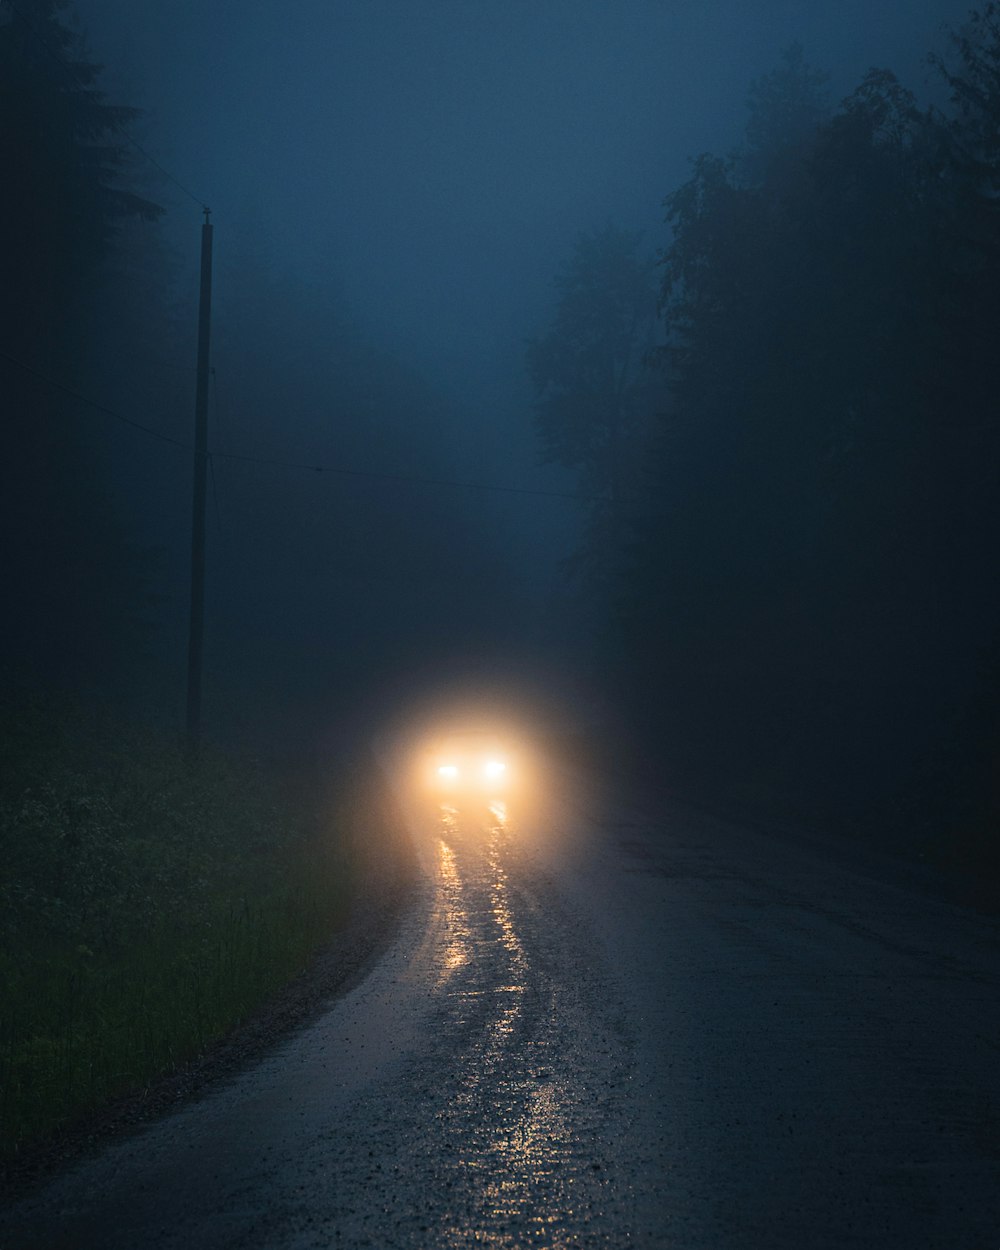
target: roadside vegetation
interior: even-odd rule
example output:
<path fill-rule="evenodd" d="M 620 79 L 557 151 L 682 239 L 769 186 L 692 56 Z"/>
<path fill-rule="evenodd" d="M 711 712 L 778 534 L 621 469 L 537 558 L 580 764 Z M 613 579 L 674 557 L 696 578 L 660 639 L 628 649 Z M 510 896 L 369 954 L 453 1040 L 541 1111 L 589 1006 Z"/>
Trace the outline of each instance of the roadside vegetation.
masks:
<path fill-rule="evenodd" d="M 316 949 L 343 923 L 352 880 L 343 797 L 320 801 L 305 786 L 276 778 L 259 766 L 209 753 L 192 766 L 174 741 L 102 713 L 35 700 L 0 711 L 0 835 L 4 848 L 0 873 L 0 1157 L 6 1160 L 80 1115 L 138 1088 L 189 1060 L 238 1025 L 273 992 L 303 969 Z"/>

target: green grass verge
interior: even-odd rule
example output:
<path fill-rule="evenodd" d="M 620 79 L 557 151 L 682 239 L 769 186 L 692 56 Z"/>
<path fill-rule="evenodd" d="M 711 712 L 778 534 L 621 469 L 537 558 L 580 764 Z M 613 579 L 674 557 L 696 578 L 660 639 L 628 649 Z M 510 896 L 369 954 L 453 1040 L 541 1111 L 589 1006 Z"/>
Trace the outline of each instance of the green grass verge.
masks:
<path fill-rule="evenodd" d="M 91 711 L 24 701 L 0 711 L 0 1109 L 0 1158 L 9 1158 L 80 1115 L 143 1085 L 203 1051 L 307 965 L 311 955 L 342 924 L 352 883 L 342 802 L 323 802 L 251 765 L 209 754 L 193 767 L 174 744 L 155 734 Z"/>

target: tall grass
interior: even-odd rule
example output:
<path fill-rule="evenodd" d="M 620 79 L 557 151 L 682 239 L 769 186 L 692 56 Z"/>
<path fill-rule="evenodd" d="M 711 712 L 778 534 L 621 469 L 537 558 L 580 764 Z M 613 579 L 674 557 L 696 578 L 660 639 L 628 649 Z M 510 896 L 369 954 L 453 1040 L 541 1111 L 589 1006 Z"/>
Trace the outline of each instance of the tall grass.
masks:
<path fill-rule="evenodd" d="M 229 1030 L 307 964 L 310 956 L 343 920 L 350 888 L 351 865 L 341 804 L 323 804 L 248 764 L 209 755 L 192 767 L 174 743 L 108 717 L 37 701 L 0 710 L 0 1150 L 6 1158 L 80 1114 L 142 1085 L 190 1058 Z"/>

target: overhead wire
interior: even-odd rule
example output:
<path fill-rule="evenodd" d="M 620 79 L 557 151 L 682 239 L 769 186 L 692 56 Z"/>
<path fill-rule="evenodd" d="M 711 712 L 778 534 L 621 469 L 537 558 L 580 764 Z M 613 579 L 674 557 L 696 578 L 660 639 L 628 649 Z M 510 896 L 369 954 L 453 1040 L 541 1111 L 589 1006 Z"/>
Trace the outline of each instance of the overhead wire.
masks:
<path fill-rule="evenodd" d="M 209 460 L 216 459 L 362 479 L 391 481 L 397 483 L 495 493 L 552 498 L 584 502 L 597 502 L 603 497 L 535 488 L 448 479 L 374 470 L 365 470 L 334 465 L 310 463 L 277 457 L 269 457 L 229 451 L 209 451 Z M 194 444 L 163 433 L 133 419 L 69 386 L 59 382 L 1 349 L 0 357 L 63 393 L 129 427 L 189 452 L 194 452 Z"/>
<path fill-rule="evenodd" d="M 320 474 L 326 473 L 356 478 L 391 481 L 399 483 L 519 495 L 536 496 L 588 502 L 595 502 L 600 497 L 532 488 L 411 475 L 372 470 L 362 470 L 337 466 L 323 465 L 230 452 L 218 454 L 222 459 L 308 471 Z"/>
<path fill-rule="evenodd" d="M 599 497 L 530 488 L 461 481 L 304 463 L 288 460 L 230 452 L 221 449 L 209 454 L 218 523 L 220 527 L 213 458 L 366 479 L 393 481 L 402 483 L 589 502 L 594 502 Z M 193 445 L 156 430 L 123 414 L 56 380 L 0 349 L 0 356 L 55 389 L 124 424 L 159 440 L 192 452 Z M 109 125 L 165 177 L 205 212 L 209 211 L 204 200 L 193 192 L 154 157 L 118 123 L 110 120 Z M 32 21 L 13 0 L 5 0 L 6 5 L 29 29 L 37 41 L 71 76 L 83 90 L 92 89 L 81 77 L 74 66 L 63 57 L 39 31 Z M 213 367 L 212 374 L 217 414 L 219 409 L 217 384 Z"/>
<path fill-rule="evenodd" d="M 117 411 L 50 377 L 39 370 L 16 358 L 0 348 L 0 358 L 4 359 L 53 388 L 106 415 L 130 427 L 159 440 L 189 451 L 194 449 L 191 444 L 164 433 L 124 415 Z"/>

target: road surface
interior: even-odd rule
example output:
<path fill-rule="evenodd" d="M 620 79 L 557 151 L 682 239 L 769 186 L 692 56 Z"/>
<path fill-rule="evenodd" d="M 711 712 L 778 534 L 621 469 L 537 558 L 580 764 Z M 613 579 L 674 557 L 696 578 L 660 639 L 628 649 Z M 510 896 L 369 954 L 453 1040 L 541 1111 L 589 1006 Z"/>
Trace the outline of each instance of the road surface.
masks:
<path fill-rule="evenodd" d="M 365 980 L 262 1062 L 208 1096 L 85 1162 L 0 1217 L 0 1244 L 19 1250 L 378 1247 L 668 1247 L 682 1250 L 795 1247 L 996 1250 L 1000 1245 L 1000 1042 L 996 922 L 849 867 L 823 850 L 740 829 L 681 808 L 606 798 L 566 777 L 549 779 L 545 812 L 498 801 L 415 806 L 409 816 L 420 875 L 396 939 Z"/>

